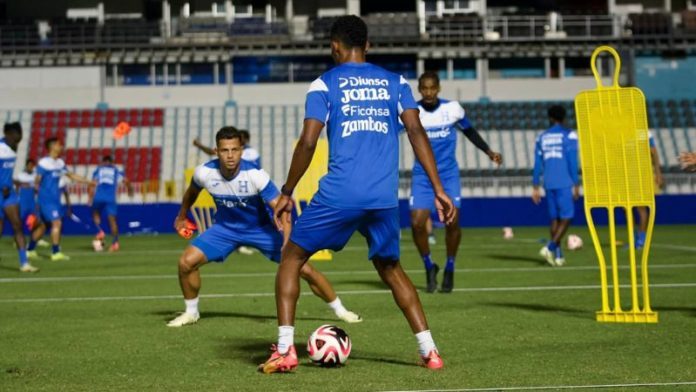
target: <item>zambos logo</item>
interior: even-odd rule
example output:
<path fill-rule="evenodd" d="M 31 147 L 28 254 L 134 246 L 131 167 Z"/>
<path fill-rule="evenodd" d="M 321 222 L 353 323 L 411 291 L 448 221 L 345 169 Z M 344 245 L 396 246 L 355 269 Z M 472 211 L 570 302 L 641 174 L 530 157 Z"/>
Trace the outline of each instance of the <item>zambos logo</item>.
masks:
<path fill-rule="evenodd" d="M 342 137 L 344 138 L 350 136 L 355 132 L 376 132 L 380 133 L 387 134 L 389 130 L 388 122 L 374 120 L 371 116 L 366 119 L 347 121 L 341 123 L 342 129 Z"/>

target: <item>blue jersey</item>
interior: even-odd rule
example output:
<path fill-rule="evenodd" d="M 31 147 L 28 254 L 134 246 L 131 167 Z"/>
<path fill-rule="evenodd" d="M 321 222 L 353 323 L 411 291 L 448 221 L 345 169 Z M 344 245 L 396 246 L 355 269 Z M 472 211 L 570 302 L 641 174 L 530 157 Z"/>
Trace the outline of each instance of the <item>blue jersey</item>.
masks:
<path fill-rule="evenodd" d="M 94 172 L 92 178 L 97 184 L 94 197 L 94 202 L 116 203 L 116 194 L 119 181 L 124 178 L 124 173 L 115 166 L 110 164 L 108 165 L 100 165 Z"/>
<path fill-rule="evenodd" d="M 311 84 L 306 98 L 305 119 L 314 119 L 326 124 L 329 147 L 328 173 L 320 180 L 319 189 L 314 199 L 324 205 L 341 209 L 377 209 L 398 207 L 398 195 L 399 117 L 404 110 L 417 109 L 410 87 L 403 77 L 368 63 L 344 63 L 323 74 Z"/>
<path fill-rule="evenodd" d="M 579 185 L 578 170 L 578 152 L 577 133 L 566 128 L 560 125 L 555 125 L 542 133 L 537 137 L 535 151 L 535 163 L 533 173 L 533 185 L 538 186 L 540 183 L 540 176 L 543 172 L 544 180 L 544 188 L 549 189 L 555 189 L 566 188 Z"/>
<path fill-rule="evenodd" d="M 249 146 L 244 146 L 241 159 L 250 163 L 254 168 L 261 169 L 261 160 L 259 152 L 255 149 Z"/>
<path fill-rule="evenodd" d="M 56 205 L 60 205 L 61 194 L 60 183 L 61 178 L 67 171 L 64 161 L 60 158 L 43 157 L 45 158 L 40 159 L 37 165 L 37 175 L 41 176 L 38 192 L 38 203 L 41 205 L 45 204 L 54 206 Z"/>
<path fill-rule="evenodd" d="M 454 176 L 459 177 L 459 168 L 455 154 L 457 139 L 457 130 L 464 130 L 472 126 L 465 114 L 464 110 L 458 102 L 440 99 L 437 107 L 431 111 L 425 110 L 419 101 L 420 116 L 421 122 L 426 131 L 428 137 L 435 157 L 438 172 L 442 178 Z M 416 159 L 413 169 L 413 176 L 426 174 L 420 162 Z"/>
<path fill-rule="evenodd" d="M 33 210 L 35 206 L 35 173 L 30 173 L 23 171 L 17 175 L 15 179 L 19 184 L 19 193 L 20 205 L 22 209 Z"/>
<path fill-rule="evenodd" d="M 239 172 L 233 179 L 225 179 L 220 172 L 219 160 L 215 159 L 197 167 L 193 177 L 193 184 L 201 189 L 206 189 L 211 195 L 215 202 L 217 209 L 214 223 L 234 231 L 248 231 L 262 229 L 272 224 L 266 204 L 278 197 L 280 193 L 268 175 L 264 170 L 255 168 L 248 162 L 241 160 Z"/>
<path fill-rule="evenodd" d="M 11 191 L 13 188 L 13 175 L 16 159 L 16 152 L 6 143 L 4 139 L 0 139 L 0 189 L 9 188 Z"/>

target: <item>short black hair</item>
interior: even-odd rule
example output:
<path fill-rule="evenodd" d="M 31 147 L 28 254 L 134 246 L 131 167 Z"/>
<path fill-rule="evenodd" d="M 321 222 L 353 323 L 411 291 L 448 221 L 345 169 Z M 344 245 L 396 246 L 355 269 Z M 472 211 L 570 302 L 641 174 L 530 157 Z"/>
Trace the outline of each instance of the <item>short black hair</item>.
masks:
<path fill-rule="evenodd" d="M 111 155 L 105 155 L 104 157 L 103 155 L 102 162 L 105 163 L 112 163 L 113 161 Z"/>
<path fill-rule="evenodd" d="M 564 122 L 566 115 L 566 111 L 564 107 L 559 105 L 552 105 L 548 110 L 548 117 L 553 120 L 560 123 Z"/>
<path fill-rule="evenodd" d="M 36 163 L 35 159 L 31 158 L 27 158 L 29 159 L 26 159 L 25 166 L 29 166 L 27 165 L 32 164 L 36 165 Z"/>
<path fill-rule="evenodd" d="M 424 80 L 429 79 L 433 80 L 438 87 L 440 84 L 440 79 L 438 73 L 434 71 L 425 71 L 418 79 L 418 84 L 420 85 Z"/>
<path fill-rule="evenodd" d="M 368 31 L 366 23 L 359 17 L 354 15 L 346 15 L 337 18 L 332 25 L 330 32 L 330 39 L 341 42 L 348 48 L 360 48 L 365 49 L 368 41 Z"/>
<path fill-rule="evenodd" d="M 250 139 L 250 132 L 247 130 L 239 130 L 239 132 L 241 136 L 243 141 L 249 141 Z"/>
<path fill-rule="evenodd" d="M 47 139 L 46 138 L 44 145 L 47 151 L 48 150 L 49 150 L 52 144 L 53 144 L 59 141 L 60 140 L 56 137 L 51 137 Z"/>
<path fill-rule="evenodd" d="M 5 122 L 3 132 L 4 130 L 4 134 L 12 133 L 12 132 L 21 134 L 22 132 L 22 127 L 20 123 L 18 122 L 9 122 L 11 123 L 6 123 Z"/>
<path fill-rule="evenodd" d="M 239 130 L 232 126 L 226 126 L 221 128 L 216 134 L 216 145 L 218 145 L 221 140 L 225 140 L 238 139 L 241 145 L 242 143 L 242 138 L 241 134 Z"/>

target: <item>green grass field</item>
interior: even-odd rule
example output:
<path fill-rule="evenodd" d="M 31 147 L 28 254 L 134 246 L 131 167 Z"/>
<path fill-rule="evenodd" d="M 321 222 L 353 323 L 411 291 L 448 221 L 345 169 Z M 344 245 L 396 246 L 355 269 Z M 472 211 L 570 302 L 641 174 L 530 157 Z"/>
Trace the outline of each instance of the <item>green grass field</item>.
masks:
<path fill-rule="evenodd" d="M 402 237 L 403 263 L 419 290 L 433 334 L 447 368 L 435 373 L 417 367 L 417 344 L 406 323 L 368 261 L 363 238 L 355 237 L 333 261 L 314 264 L 330 278 L 346 306 L 364 316 L 363 324 L 349 325 L 334 321 L 332 312 L 304 286 L 298 309 L 296 340 L 303 362 L 294 374 L 268 376 L 256 372 L 255 367 L 267 357 L 267 349 L 277 336 L 273 290 L 275 265 L 258 256 L 233 255 L 225 264 L 203 267 L 202 318 L 197 325 L 176 329 L 166 328 L 165 322 L 183 309 L 176 273 L 178 256 L 186 243 L 174 236 L 124 237 L 120 254 L 93 254 L 88 237 L 65 238 L 63 249 L 73 260 L 59 263 L 40 261 L 41 273 L 27 276 L 16 271 L 17 260 L 9 238 L 3 238 L 0 265 L 0 391 L 49 390 L 82 391 L 104 390 L 355 391 L 422 390 L 658 383 L 642 390 L 696 390 L 696 384 L 678 386 L 671 383 L 696 382 L 696 226 L 657 227 L 651 261 L 652 302 L 661 319 L 657 325 L 603 324 L 594 321 L 594 312 L 600 308 L 599 273 L 586 229 L 570 229 L 585 239 L 585 249 L 566 253 L 567 267 L 551 269 L 538 259 L 539 239 L 547 235 L 543 228 L 516 228 L 514 241 L 504 241 L 498 229 L 464 229 L 454 294 L 424 294 L 424 272 L 407 230 Z M 313 329 L 324 323 L 336 323 L 346 329 L 354 343 L 348 366 L 338 369 L 323 369 L 310 365 L 304 351 L 305 340 Z M 442 264 L 445 256 L 441 230 L 433 257 Z M 620 247 L 619 253 L 626 261 L 628 251 Z M 621 270 L 627 283 L 627 269 Z M 624 303 L 630 298 L 624 289 Z"/>

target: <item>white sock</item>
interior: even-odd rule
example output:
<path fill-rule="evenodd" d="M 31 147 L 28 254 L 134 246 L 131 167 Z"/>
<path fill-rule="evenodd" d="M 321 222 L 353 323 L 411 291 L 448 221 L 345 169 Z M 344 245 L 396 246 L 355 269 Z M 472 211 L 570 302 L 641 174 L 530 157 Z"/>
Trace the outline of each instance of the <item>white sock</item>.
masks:
<path fill-rule="evenodd" d="M 278 329 L 279 333 L 277 349 L 280 354 L 284 354 L 288 352 L 289 348 L 294 344 L 294 326 L 279 326 Z"/>
<path fill-rule="evenodd" d="M 186 313 L 193 315 L 195 315 L 199 314 L 198 305 L 199 299 L 197 296 L 196 298 L 190 299 L 185 299 L 186 311 Z"/>
<path fill-rule="evenodd" d="M 346 312 L 347 310 L 343 305 L 340 299 L 341 298 L 335 297 L 337 298 L 333 301 L 328 303 L 328 304 L 334 311 L 337 314 Z"/>
<path fill-rule="evenodd" d="M 420 355 L 424 357 L 428 355 L 432 350 L 437 350 L 431 334 L 430 330 L 426 330 L 415 334 L 418 342 Z"/>

